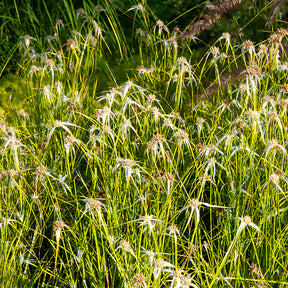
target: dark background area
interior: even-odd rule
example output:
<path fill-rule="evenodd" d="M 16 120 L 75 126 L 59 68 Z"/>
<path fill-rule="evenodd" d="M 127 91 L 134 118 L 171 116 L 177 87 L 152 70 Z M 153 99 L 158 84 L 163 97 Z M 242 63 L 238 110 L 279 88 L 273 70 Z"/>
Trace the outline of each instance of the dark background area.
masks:
<path fill-rule="evenodd" d="M 47 49 L 46 42 L 42 39 L 48 35 L 53 35 L 53 31 L 56 19 L 63 19 L 64 23 L 74 29 L 75 11 L 80 8 L 86 8 L 90 7 L 91 10 L 98 5 L 107 6 L 112 5 L 117 13 L 118 18 L 126 38 L 131 39 L 132 31 L 133 11 L 126 11 L 138 2 L 126 0 L 107 1 L 73 0 L 62 0 L 58 1 L 50 0 L 17 0 L 13 1 L 9 0 L 2 0 L 0 3 L 0 59 L 1 71 L 5 69 L 4 74 L 16 71 L 18 67 L 21 56 L 17 48 L 20 37 L 28 34 L 37 39 L 36 48 L 42 49 Z M 273 5 L 275 1 L 264 1 L 266 0 L 253 1 L 243 0 L 243 3 L 230 11 L 210 27 L 200 34 L 201 41 L 197 45 L 193 44 L 195 49 L 200 48 L 205 43 L 208 45 L 220 37 L 223 32 L 228 32 L 237 34 L 239 30 L 243 28 L 243 33 L 245 38 L 257 42 L 268 38 L 271 32 L 287 22 L 287 3 L 281 5 L 281 20 L 268 24 L 269 17 L 273 11 Z M 203 15 L 209 11 L 209 5 L 217 3 L 216 1 L 190 0 L 191 1 L 171 0 L 163 1 L 151 0 L 146 2 L 151 11 L 151 22 L 159 19 L 169 26 L 170 32 L 174 27 L 178 27 L 183 31 L 190 24 L 200 19 Z M 5 65 L 10 60 L 6 68 Z"/>

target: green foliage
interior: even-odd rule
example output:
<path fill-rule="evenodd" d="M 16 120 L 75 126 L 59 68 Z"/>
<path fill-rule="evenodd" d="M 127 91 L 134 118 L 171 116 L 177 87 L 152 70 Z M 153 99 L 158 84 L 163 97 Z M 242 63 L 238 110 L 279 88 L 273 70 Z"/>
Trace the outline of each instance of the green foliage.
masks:
<path fill-rule="evenodd" d="M 68 0 L 56 2 L 38 1 L 2 2 L 3 35 L 17 27 L 16 33 L 7 36 L 11 44 L 5 44 L 0 84 L 0 252 L 0 282 L 3 287 L 259 287 L 286 287 L 288 271 L 287 252 L 287 187 L 288 99 L 287 55 L 283 51 L 287 42 L 288 33 L 284 22 L 273 22 L 269 29 L 265 25 L 274 1 L 247 1 L 199 33 L 196 38 L 177 41 L 181 33 L 173 30 L 174 22 L 167 24 L 168 18 L 179 16 L 178 23 L 198 11 L 192 25 L 210 11 L 199 1 L 193 1 L 190 12 L 184 15 L 185 3 L 177 2 L 178 11 L 157 13 L 159 2 L 114 1 L 84 2 Z M 243 33 L 234 34 L 241 28 Z M 191 19 L 182 26 L 188 26 Z"/>

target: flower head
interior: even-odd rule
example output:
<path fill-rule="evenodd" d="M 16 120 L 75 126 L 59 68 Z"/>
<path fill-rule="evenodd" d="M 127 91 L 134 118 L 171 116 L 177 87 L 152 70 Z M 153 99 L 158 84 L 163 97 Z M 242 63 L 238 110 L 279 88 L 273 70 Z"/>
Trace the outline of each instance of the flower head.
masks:
<path fill-rule="evenodd" d="M 255 48 L 253 42 L 251 40 L 247 40 L 243 42 L 242 45 L 242 49 L 243 51 L 248 50 L 248 51 L 251 56 L 254 52 L 255 54 Z"/>
<path fill-rule="evenodd" d="M 154 279 L 158 279 L 159 276 L 162 270 L 164 272 L 170 272 L 170 273 L 174 272 L 170 269 L 166 269 L 163 267 L 172 267 L 174 266 L 170 263 L 160 258 L 156 259 L 154 259 L 154 266 L 155 266 L 153 270 Z"/>
<path fill-rule="evenodd" d="M 62 221 L 58 220 L 54 222 L 53 227 L 54 232 L 55 230 L 56 240 L 58 244 L 61 237 L 61 232 L 64 227 L 68 228 L 69 230 L 69 227 Z"/>
<path fill-rule="evenodd" d="M 96 211 L 98 215 L 100 220 L 102 219 L 102 211 L 106 209 L 105 203 L 104 205 L 100 200 L 104 200 L 102 199 L 84 198 L 84 200 L 86 203 L 85 207 L 84 214 L 88 212 L 90 212 L 92 217 L 94 216 L 93 212 Z"/>
<path fill-rule="evenodd" d="M 159 20 L 155 23 L 157 24 L 153 27 L 154 34 L 155 32 L 155 31 L 158 27 L 158 33 L 160 37 L 161 35 L 163 30 L 167 32 L 168 34 L 169 32 L 169 30 L 167 26 L 165 26 L 163 21 Z"/>
<path fill-rule="evenodd" d="M 169 230 L 169 235 L 173 236 L 176 244 L 177 240 L 177 234 L 178 234 L 180 233 L 177 226 L 173 224 L 167 227 L 168 232 Z"/>
<path fill-rule="evenodd" d="M 145 275 L 141 273 L 137 274 L 134 277 L 134 283 L 136 287 L 142 287 L 147 288 L 146 279 Z"/>
<path fill-rule="evenodd" d="M 188 205 L 179 211 L 181 212 L 190 208 L 191 210 L 189 218 L 186 225 L 187 226 L 190 222 L 195 210 L 196 216 L 196 222 L 197 224 L 200 220 L 200 206 L 203 205 L 207 207 L 218 208 L 223 208 L 223 209 L 227 208 L 227 207 L 212 205 L 208 203 L 202 202 L 195 198 L 194 198 L 190 200 L 189 199 Z"/>
<path fill-rule="evenodd" d="M 125 240 L 121 240 L 120 243 L 120 245 L 116 248 L 115 252 L 116 251 L 120 249 L 124 250 L 130 253 L 136 258 L 136 257 L 132 248 L 129 242 Z"/>
<path fill-rule="evenodd" d="M 253 223 L 250 216 L 246 215 L 247 216 L 235 218 L 241 220 L 241 223 L 237 231 L 235 238 L 238 238 L 240 235 L 243 229 L 247 226 L 249 226 L 253 228 L 259 232 L 260 234 L 261 232 L 258 226 L 257 225 Z"/>
<path fill-rule="evenodd" d="M 174 134 L 173 138 L 174 137 L 178 138 L 178 144 L 181 145 L 183 143 L 187 145 L 188 146 L 190 146 L 189 137 L 188 133 L 181 129 L 180 129 Z"/>
<path fill-rule="evenodd" d="M 153 230 L 155 227 L 157 223 L 158 222 L 162 222 L 162 221 L 157 219 L 155 216 L 146 214 L 145 216 L 144 216 L 138 220 L 135 221 L 141 221 L 143 222 L 139 225 L 141 226 L 145 226 L 144 229 L 145 231 L 148 227 L 148 234 L 150 235 Z"/>

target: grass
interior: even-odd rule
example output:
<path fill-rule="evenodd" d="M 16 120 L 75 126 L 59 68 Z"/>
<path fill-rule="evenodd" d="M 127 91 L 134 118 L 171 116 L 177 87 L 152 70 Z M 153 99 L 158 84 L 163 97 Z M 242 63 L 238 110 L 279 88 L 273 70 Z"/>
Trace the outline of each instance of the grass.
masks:
<path fill-rule="evenodd" d="M 241 34 L 236 37 L 224 30 L 218 34 L 215 42 L 196 50 L 202 37 L 177 42 L 180 32 L 157 19 L 145 2 L 132 2 L 123 15 L 115 3 L 103 1 L 96 7 L 88 1 L 84 3 L 82 10 L 70 1 L 63 1 L 63 21 L 48 14 L 49 28 L 40 25 L 42 31 L 51 30 L 50 34 L 24 34 L 20 37 L 3 68 L 8 69 L 14 62 L 13 57 L 20 55 L 15 75 L 8 74 L 1 79 L 0 164 L 0 206 L 1 256 L 0 282 L 3 287 L 229 287 L 284 287 L 288 286 L 287 259 L 287 140 L 287 109 L 288 101 L 287 56 L 284 49 L 288 34 L 285 23 L 273 24 L 265 38 L 258 42 Z M 268 11 L 274 2 L 247 2 L 255 8 L 249 10 L 251 23 Z M 123 20 L 131 24 L 127 29 L 121 25 Z"/>

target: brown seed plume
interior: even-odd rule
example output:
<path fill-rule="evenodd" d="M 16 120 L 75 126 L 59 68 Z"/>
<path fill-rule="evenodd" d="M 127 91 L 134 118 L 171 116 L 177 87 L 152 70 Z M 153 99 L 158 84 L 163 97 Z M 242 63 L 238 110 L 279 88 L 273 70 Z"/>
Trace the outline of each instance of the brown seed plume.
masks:
<path fill-rule="evenodd" d="M 191 24 L 189 28 L 188 27 L 188 31 L 182 34 L 177 37 L 177 40 L 183 40 L 187 39 L 192 38 L 199 34 L 213 24 L 219 19 L 220 19 L 222 15 L 228 12 L 233 8 L 245 1 L 246 0 L 218 0 L 215 4 L 210 6 L 210 9 L 200 20 L 195 23 Z"/>

